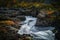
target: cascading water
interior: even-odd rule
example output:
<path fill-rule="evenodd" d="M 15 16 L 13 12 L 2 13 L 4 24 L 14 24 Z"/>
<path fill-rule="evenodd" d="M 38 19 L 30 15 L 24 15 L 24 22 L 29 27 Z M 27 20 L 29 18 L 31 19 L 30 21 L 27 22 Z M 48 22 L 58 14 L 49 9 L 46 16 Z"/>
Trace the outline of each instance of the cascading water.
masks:
<path fill-rule="evenodd" d="M 52 27 L 37 27 L 35 26 L 37 18 L 30 16 L 26 16 L 25 15 L 26 19 L 23 23 L 23 24 L 18 32 L 18 34 L 23 35 L 24 34 L 28 34 L 32 35 L 34 40 L 54 40 L 54 36 L 52 31 L 51 30 L 55 29 Z"/>

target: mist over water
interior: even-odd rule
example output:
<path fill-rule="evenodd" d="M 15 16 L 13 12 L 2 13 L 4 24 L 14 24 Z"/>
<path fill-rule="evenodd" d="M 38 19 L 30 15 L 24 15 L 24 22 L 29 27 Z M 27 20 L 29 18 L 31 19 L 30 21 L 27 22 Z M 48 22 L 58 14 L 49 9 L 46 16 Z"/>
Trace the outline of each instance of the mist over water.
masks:
<path fill-rule="evenodd" d="M 25 34 L 29 34 L 34 37 L 32 38 L 35 40 L 54 40 L 54 34 L 51 30 L 55 29 L 53 28 L 55 27 L 39 27 L 35 26 L 37 19 L 37 18 L 30 16 L 26 16 L 25 15 L 26 19 L 23 23 L 23 26 L 22 24 L 20 30 L 18 30 L 18 34 L 22 35 Z"/>

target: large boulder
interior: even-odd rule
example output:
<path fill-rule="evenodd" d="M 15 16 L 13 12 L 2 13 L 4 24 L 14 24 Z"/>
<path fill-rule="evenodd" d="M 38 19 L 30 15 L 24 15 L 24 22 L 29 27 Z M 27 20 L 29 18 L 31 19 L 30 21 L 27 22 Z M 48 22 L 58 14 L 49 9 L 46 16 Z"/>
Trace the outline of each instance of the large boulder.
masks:
<path fill-rule="evenodd" d="M 18 36 L 16 32 L 17 31 L 12 30 L 11 31 L 9 27 L 8 29 L 6 26 L 0 26 L 0 40 L 18 40 Z"/>
<path fill-rule="evenodd" d="M 57 13 L 53 11 L 41 10 L 39 14 L 37 16 L 38 20 L 37 18 L 36 26 L 52 26 L 52 24 L 54 21 L 56 17 L 56 15 Z"/>

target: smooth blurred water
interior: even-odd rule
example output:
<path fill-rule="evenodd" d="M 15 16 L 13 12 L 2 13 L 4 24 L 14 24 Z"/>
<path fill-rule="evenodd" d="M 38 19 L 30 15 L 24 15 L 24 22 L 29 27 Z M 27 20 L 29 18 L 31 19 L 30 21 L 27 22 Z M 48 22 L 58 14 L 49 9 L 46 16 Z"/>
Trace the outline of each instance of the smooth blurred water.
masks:
<path fill-rule="evenodd" d="M 23 35 L 24 34 L 28 34 L 32 35 L 34 40 L 54 40 L 54 35 L 52 34 L 54 34 L 51 30 L 55 29 L 53 28 L 55 27 L 37 27 L 35 26 L 37 19 L 37 18 L 30 16 L 26 16 L 25 15 L 26 19 L 23 23 L 23 24 L 18 32 L 18 34 Z"/>

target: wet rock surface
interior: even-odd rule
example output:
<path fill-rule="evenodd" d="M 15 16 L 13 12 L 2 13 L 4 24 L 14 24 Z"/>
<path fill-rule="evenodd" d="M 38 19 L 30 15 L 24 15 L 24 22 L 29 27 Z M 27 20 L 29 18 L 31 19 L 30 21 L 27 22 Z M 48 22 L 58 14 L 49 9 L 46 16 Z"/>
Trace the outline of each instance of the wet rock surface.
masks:
<path fill-rule="evenodd" d="M 51 16 L 52 14 L 48 16 L 47 14 L 45 14 L 38 11 L 38 10 L 31 10 L 29 9 L 27 10 L 27 9 L 21 9 L 18 11 L 17 10 L 6 10 L 6 11 L 4 11 L 2 10 L 0 11 L 0 21 L 6 21 L 6 20 L 10 20 L 4 24 L 4 22 L 3 22 L 4 26 L 8 25 L 9 27 L 4 27 L 3 31 L 0 29 L 0 34 L 1 35 L 0 38 L 2 40 L 6 39 L 6 40 L 20 40 L 20 38 L 16 32 L 17 32 L 16 30 L 18 30 L 21 26 L 19 25 L 19 22 L 25 21 L 26 19 L 25 16 L 33 16 L 33 17 L 37 17 L 37 21 L 35 26 L 42 26 L 42 27 L 45 27 L 45 26 L 48 27 L 48 26 L 52 26 L 53 21 L 55 19 L 55 16 L 54 16 L 54 19 L 52 18 L 52 16 Z M 23 37 L 21 38 L 22 40 L 30 40 L 29 38 L 24 39 L 27 36 L 25 35 L 25 37 L 22 35 Z M 4 33 L 5 32 L 5 30 L 8 32 Z M 2 23 L 0 23 L 1 26 Z M 9 28 L 6 30 L 6 28 Z M 53 15 L 55 15 L 54 13 Z M 1 29 L 2 27 L 0 27 Z M 9 23 L 11 23 L 9 24 Z M 13 28 L 11 29 L 11 28 Z M 50 19 L 51 18 L 51 19 Z M 52 19 L 52 20 L 51 20 Z M 53 26 L 54 26 L 54 25 Z M 8 30 L 8 31 L 7 30 Z M 57 34 L 58 34 L 58 33 Z M 20 35 L 21 36 L 21 35 Z M 58 35 L 57 35 L 58 36 Z M 24 38 L 23 37 L 24 37 Z"/>

